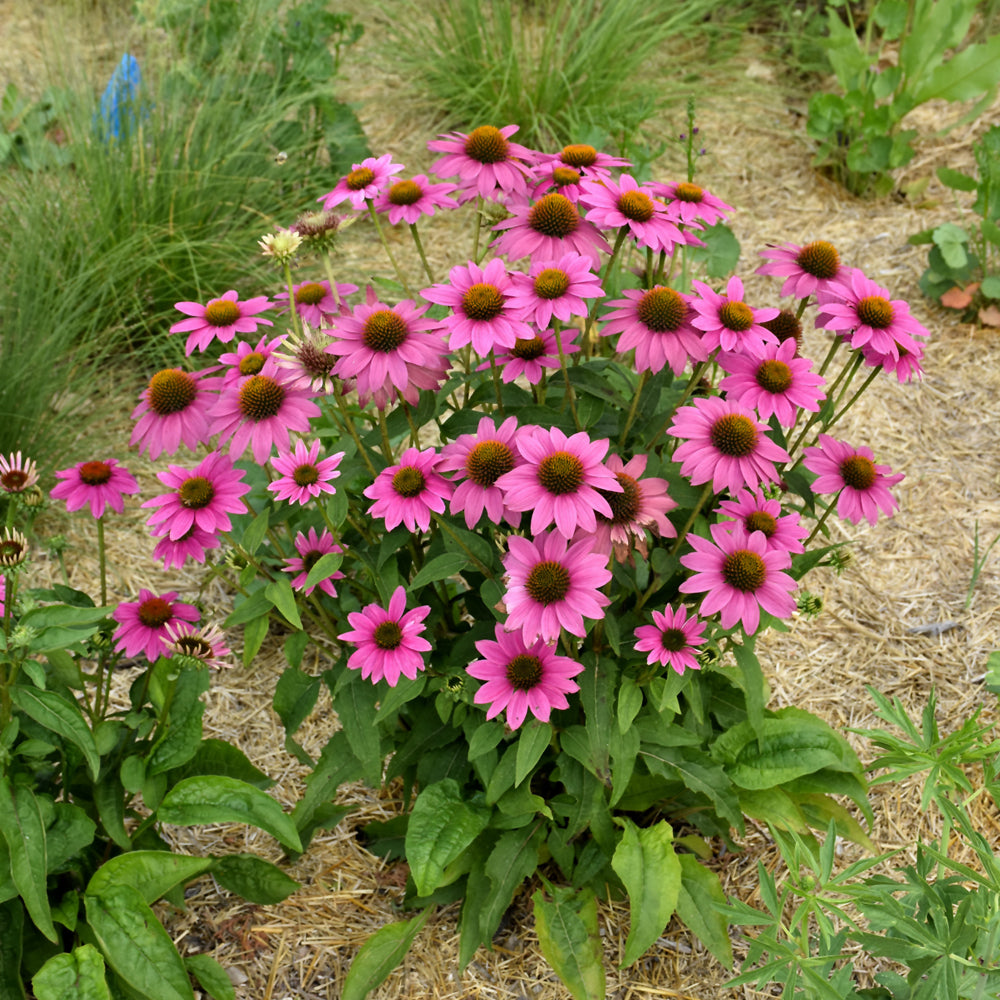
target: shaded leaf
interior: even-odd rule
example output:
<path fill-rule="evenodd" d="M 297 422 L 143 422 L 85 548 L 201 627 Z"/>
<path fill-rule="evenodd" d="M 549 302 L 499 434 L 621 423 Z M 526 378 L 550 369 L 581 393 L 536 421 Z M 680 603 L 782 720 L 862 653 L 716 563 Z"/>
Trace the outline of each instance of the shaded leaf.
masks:
<path fill-rule="evenodd" d="M 266 905 L 272 905 L 281 902 L 302 886 L 278 867 L 254 855 L 246 854 L 224 856 L 210 861 L 212 873 L 221 885 L 251 902 Z"/>
<path fill-rule="evenodd" d="M 564 888 L 555 888 L 553 901 L 546 900 L 541 889 L 533 894 L 535 926 L 540 948 L 544 957 L 576 1000 L 604 1000 L 606 983 L 602 960 L 601 942 L 598 931 L 596 898 L 590 890 L 580 892 Z"/>

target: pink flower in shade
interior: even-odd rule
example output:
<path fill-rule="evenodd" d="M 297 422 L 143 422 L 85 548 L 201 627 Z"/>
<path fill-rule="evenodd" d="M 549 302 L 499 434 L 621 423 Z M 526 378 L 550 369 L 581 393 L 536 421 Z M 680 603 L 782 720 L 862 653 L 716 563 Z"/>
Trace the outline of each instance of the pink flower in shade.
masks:
<path fill-rule="evenodd" d="M 501 198 L 526 192 L 529 164 L 534 156 L 528 148 L 510 141 L 510 136 L 519 130 L 517 125 L 509 125 L 502 128 L 486 125 L 477 128 L 468 134 L 455 132 L 442 135 L 427 144 L 430 151 L 445 153 L 432 164 L 432 172 L 441 177 L 458 177 L 459 187 L 455 197 L 462 204 L 479 196 L 488 199 Z"/>
<path fill-rule="evenodd" d="M 612 579 L 603 554 L 593 552 L 590 539 L 570 544 L 559 532 L 551 531 L 537 535 L 531 540 L 513 534 L 508 540 L 508 555 L 503 559 L 508 585 L 503 601 L 508 617 L 504 627 L 508 630 L 522 629 L 525 641 L 539 636 L 546 641 L 557 640 L 561 628 L 582 638 L 586 633 L 584 617 L 595 620 L 605 617 L 603 609 L 610 604 L 610 599 L 599 589 Z"/>
<path fill-rule="evenodd" d="M 267 461 L 275 447 L 286 450 L 290 448 L 289 431 L 309 432 L 311 419 L 320 415 L 320 407 L 310 399 L 307 390 L 289 380 L 287 375 L 272 356 L 266 361 L 258 374 L 245 377 L 224 390 L 212 411 L 220 444 L 229 441 L 229 454 L 238 459 L 250 444 L 255 462 L 262 464 Z"/>
<path fill-rule="evenodd" d="M 533 262 L 528 275 L 518 272 L 511 275 L 513 285 L 509 301 L 519 317 L 543 329 L 549 326 L 553 317 L 567 324 L 573 316 L 587 316 L 588 308 L 584 299 L 600 298 L 604 294 L 599 277 L 590 271 L 590 260 L 575 253 L 568 253 L 555 262 Z"/>
<path fill-rule="evenodd" d="M 570 252 L 585 256 L 595 268 L 600 266 L 600 252 L 610 253 L 611 248 L 595 226 L 581 217 L 574 203 L 561 193 L 554 192 L 544 195 L 532 205 L 524 198 L 512 200 L 507 209 L 513 214 L 492 228 L 504 231 L 491 245 L 499 256 L 505 254 L 512 262 L 528 256 L 544 260 L 555 260 Z"/>
<path fill-rule="evenodd" d="M 283 334 L 273 339 L 263 336 L 254 347 L 248 342 L 240 341 L 235 345 L 236 350 L 221 354 L 219 360 L 221 364 L 227 366 L 223 376 L 223 388 L 228 388 L 237 383 L 244 377 L 259 374 L 265 362 L 282 344 L 288 337 Z"/>
<path fill-rule="evenodd" d="M 681 558 L 682 565 L 696 572 L 678 587 L 682 593 L 707 592 L 698 611 L 702 618 L 707 618 L 718 612 L 723 629 L 730 629 L 740 623 L 748 636 L 758 630 L 761 609 L 779 618 L 789 618 L 797 607 L 793 592 L 797 586 L 795 580 L 783 571 L 791 565 L 791 557 L 785 550 L 769 549 L 762 532 L 754 532 L 748 535 L 730 532 L 724 524 L 711 527 L 712 541 L 693 535 L 687 537 L 694 550 Z"/>
<path fill-rule="evenodd" d="M 624 491 L 615 474 L 603 465 L 608 446 L 608 438 L 593 442 L 584 431 L 568 437 L 559 429 L 530 426 L 522 429 L 517 438 L 517 447 L 525 462 L 498 478 L 497 484 L 503 492 L 506 505 L 514 511 L 532 511 L 530 530 L 534 535 L 553 524 L 565 538 L 572 538 L 578 528 L 586 532 L 595 531 L 597 514 L 612 518 L 612 508 L 601 493 Z"/>
<path fill-rule="evenodd" d="M 673 460 L 681 463 L 681 474 L 689 478 L 693 486 L 711 482 L 715 493 L 728 489 L 732 494 L 745 486 L 756 487 L 762 482 L 777 482 L 779 477 L 774 462 L 788 462 L 788 453 L 767 436 L 767 427 L 755 418 L 752 412 L 735 403 L 715 397 L 702 397 L 677 410 L 668 433 L 683 440 L 673 453 Z"/>
<path fill-rule="evenodd" d="M 603 315 L 602 336 L 622 334 L 616 346 L 617 353 L 623 355 L 634 348 L 635 352 L 634 368 L 638 371 L 660 372 L 667 363 L 675 375 L 680 375 L 689 362 L 702 362 L 709 358 L 700 333 L 691 323 L 695 316 L 689 305 L 689 297 L 665 286 L 657 286 L 648 290 L 625 290 L 623 299 L 613 300 L 607 303 L 613 309 Z"/>
<path fill-rule="evenodd" d="M 663 613 L 652 611 L 653 625 L 638 626 L 634 633 L 637 640 L 635 647 L 637 651 L 648 652 L 647 663 L 652 666 L 657 663 L 672 667 L 677 674 L 683 674 L 686 669 L 699 670 L 700 666 L 697 660 L 697 648 L 705 643 L 704 631 L 707 624 L 693 614 L 689 616 L 684 605 L 679 605 L 675 611 L 668 604 Z"/>
<path fill-rule="evenodd" d="M 890 300 L 888 291 L 867 277 L 859 269 L 852 269 L 849 282 L 832 285 L 828 290 L 840 300 L 825 300 L 820 310 L 824 328 L 835 332 L 843 331 L 853 349 L 868 346 L 882 356 L 898 357 L 900 340 L 909 343 L 914 338 L 926 338 L 930 333 L 910 314 L 908 304 L 902 300 Z"/>
<path fill-rule="evenodd" d="M 155 460 L 161 453 L 176 454 L 182 442 L 191 452 L 210 439 L 214 431 L 210 417 L 211 409 L 218 399 L 218 387 L 222 379 L 206 377 L 213 369 L 190 373 L 177 368 L 162 370 L 153 375 L 141 396 L 140 402 L 131 415 L 136 422 L 129 444 L 138 447 L 140 453 L 148 450 L 150 459 Z"/>
<path fill-rule="evenodd" d="M 317 328 L 329 326 L 344 307 L 344 298 L 358 291 L 358 286 L 348 283 L 336 283 L 336 297 L 328 280 L 304 282 L 293 286 L 296 312 L 300 320 Z M 285 291 L 274 295 L 275 303 L 283 303 L 280 313 L 288 311 L 289 292 Z"/>
<path fill-rule="evenodd" d="M 510 383 L 523 376 L 532 386 L 540 382 L 544 369 L 560 369 L 560 363 L 558 347 L 553 329 L 539 331 L 529 339 L 518 339 L 513 346 L 495 355 L 495 361 L 501 368 L 501 380 L 505 383 Z M 559 332 L 564 356 L 580 352 L 580 346 L 572 341 L 580 332 L 575 328 L 567 328 Z M 491 366 L 487 362 L 479 366 L 476 370 L 486 370 Z"/>
<path fill-rule="evenodd" d="M 188 332 L 185 354 L 190 356 L 196 347 L 199 351 L 205 351 L 216 338 L 222 343 L 229 343 L 237 333 L 242 334 L 254 333 L 259 325 L 273 326 L 272 320 L 261 318 L 258 314 L 272 307 L 273 303 L 265 296 L 258 296 L 239 303 L 237 291 L 229 290 L 220 297 L 211 300 L 205 305 L 194 302 L 177 302 L 174 307 L 189 317 L 174 324 L 169 329 L 169 333 Z"/>
<path fill-rule="evenodd" d="M 743 354 L 721 354 L 718 360 L 721 367 L 729 374 L 719 381 L 719 388 L 725 392 L 727 398 L 748 408 L 755 408 L 762 419 L 767 420 L 773 413 L 782 427 L 791 427 L 796 421 L 799 408 L 817 413 L 826 394 L 819 388 L 825 384 L 825 379 L 812 371 L 812 363 L 810 359 L 796 357 L 797 344 L 793 338 L 777 344 L 765 345 L 763 358 L 753 358 Z"/>
<path fill-rule="evenodd" d="M 688 301 L 697 314 L 692 321 L 693 326 L 703 331 L 703 341 L 708 352 L 718 349 L 732 353 L 743 352 L 758 358 L 762 357 L 765 344 L 777 343 L 778 338 L 762 324 L 777 317 L 780 311 L 776 308 L 752 308 L 743 301 L 744 293 L 743 283 L 739 277 L 733 276 L 728 281 L 725 295 L 720 295 L 703 282 L 693 279 L 692 286 L 699 294 Z"/>
<path fill-rule="evenodd" d="M 632 166 L 628 160 L 597 151 L 593 146 L 585 144 L 571 144 L 564 147 L 558 154 L 538 154 L 536 160 L 538 166 L 552 165 L 556 169 L 562 168 L 576 171 L 581 176 L 592 180 L 611 179 L 611 169 Z"/>
<path fill-rule="evenodd" d="M 804 551 L 803 540 L 809 536 L 809 529 L 802 524 L 798 513 L 794 511 L 784 516 L 778 499 L 767 499 L 760 490 L 744 490 L 739 491 L 732 500 L 721 501 L 718 512 L 733 520 L 721 523 L 730 530 L 742 532 L 747 535 L 757 531 L 763 534 L 768 548 L 780 550 L 791 553 L 800 553 Z"/>
<path fill-rule="evenodd" d="M 170 539 L 168 524 L 150 532 L 154 537 L 159 539 L 153 551 L 153 559 L 163 559 L 165 570 L 181 567 L 189 557 L 198 563 L 204 564 L 206 560 L 206 551 L 221 548 L 221 542 L 217 535 L 205 531 L 193 525 L 177 539 Z"/>
<path fill-rule="evenodd" d="M 699 220 L 710 226 L 722 221 L 733 208 L 716 196 L 694 183 L 684 181 L 666 183 L 653 181 L 649 186 L 656 196 L 664 199 L 673 219 L 687 225 Z"/>
<path fill-rule="evenodd" d="M 358 164 L 353 164 L 350 172 L 339 180 L 334 189 L 316 200 L 323 202 L 323 209 L 328 210 L 345 201 L 349 201 L 353 210 L 360 211 L 364 209 L 367 201 L 375 198 L 380 191 L 389 183 L 391 177 L 404 169 L 403 165 L 393 163 L 390 153 L 377 158 L 368 157 Z"/>
<path fill-rule="evenodd" d="M 232 529 L 229 514 L 243 513 L 246 508 L 241 499 L 252 487 L 243 481 L 244 471 L 235 469 L 231 457 L 219 452 L 211 452 L 192 471 L 176 465 L 169 465 L 167 471 L 157 473 L 157 478 L 172 491 L 144 502 L 141 507 L 158 508 L 146 521 L 156 537 L 163 532 L 155 526 L 163 524 L 170 539 L 177 542 L 194 526 L 211 535 Z"/>
<path fill-rule="evenodd" d="M 270 462 L 281 477 L 268 484 L 267 489 L 275 494 L 275 499 L 304 505 L 312 498 L 319 497 L 322 492 L 332 494 L 337 492 L 330 482 L 341 475 L 337 468 L 345 453 L 339 452 L 327 458 L 319 459 L 320 440 L 314 440 L 309 448 L 301 438 L 296 443 L 294 451 L 281 453 Z"/>
<path fill-rule="evenodd" d="M 894 373 L 900 383 L 908 382 L 914 377 L 921 378 L 923 374 L 922 361 L 924 350 L 920 342 L 901 333 L 897 333 L 896 338 L 898 357 L 894 357 L 890 354 L 883 354 L 873 349 L 870 344 L 864 345 L 860 348 L 866 367 L 873 368 L 880 368 L 884 371 Z"/>
<path fill-rule="evenodd" d="M 477 354 L 485 358 L 492 350 L 512 347 L 518 339 L 530 339 L 533 334 L 529 325 L 516 317 L 510 302 L 512 281 L 502 260 L 494 257 L 482 270 L 472 261 L 465 265 L 457 265 L 450 270 L 448 283 L 434 285 L 420 292 L 421 296 L 431 302 L 446 306 L 452 310 L 452 315 L 443 320 L 442 324 L 449 336 L 448 346 L 453 351 L 470 343 Z"/>
<path fill-rule="evenodd" d="M 617 183 L 609 179 L 598 181 L 584 181 L 581 185 L 580 203 L 587 208 L 586 219 L 602 230 L 619 230 L 626 227 L 638 246 L 670 254 L 676 246 L 690 242 L 689 238 L 678 227 L 674 218 L 663 203 L 654 198 L 652 189 L 641 187 L 630 174 L 622 174 Z"/>
<path fill-rule="evenodd" d="M 345 578 L 344 574 L 338 570 L 314 584 L 306 587 L 306 582 L 311 570 L 323 556 L 332 553 L 342 553 L 343 549 L 335 543 L 330 532 L 325 528 L 321 534 L 317 534 L 315 527 L 310 527 L 308 534 L 297 532 L 294 543 L 298 555 L 285 560 L 282 572 L 298 574 L 291 579 L 291 586 L 309 597 L 318 585 L 322 592 L 333 598 L 337 598 L 337 592 L 333 581 Z"/>
<path fill-rule="evenodd" d="M 397 392 L 413 405 L 417 402 L 419 386 L 414 385 L 415 372 L 422 371 L 436 374 L 445 370 L 445 344 L 436 331 L 440 322 L 424 317 L 428 307 L 406 299 L 391 307 L 379 301 L 373 289 L 368 286 L 365 303 L 357 305 L 350 313 L 339 317 L 332 333 L 334 340 L 325 347 L 327 354 L 336 356 L 333 373 L 343 379 L 355 379 L 360 404 L 364 406 L 373 394 L 380 393 L 383 399 L 393 398 Z"/>
<path fill-rule="evenodd" d="M 73 512 L 81 509 L 89 504 L 93 518 L 102 518 L 106 506 L 119 513 L 124 513 L 124 495 L 139 493 L 139 487 L 134 477 L 126 468 L 118 465 L 115 459 L 103 461 L 93 460 L 80 463 L 73 467 L 55 472 L 55 476 L 61 480 L 50 492 L 51 498 L 64 500 L 68 511 Z"/>
<path fill-rule="evenodd" d="M 413 681 L 418 672 L 425 668 L 423 653 L 431 649 L 430 643 L 420 635 L 425 629 L 424 621 L 431 608 L 425 605 L 406 611 L 406 593 L 401 585 L 392 593 L 387 610 L 372 602 L 359 612 L 350 612 L 347 617 L 352 630 L 339 634 L 338 638 L 352 643 L 357 647 L 347 660 L 348 669 L 361 669 L 362 678 L 377 683 L 384 679 L 394 688 L 402 675 Z"/>
<path fill-rule="evenodd" d="M 178 620 L 167 624 L 166 629 L 170 651 L 168 655 L 185 656 L 199 661 L 209 668 L 222 669 L 229 665 L 226 660 L 232 651 L 225 645 L 222 630 L 215 624 L 197 629 L 188 621 Z"/>
<path fill-rule="evenodd" d="M 399 465 L 391 466 L 379 473 L 374 483 L 364 490 L 364 495 L 375 501 L 368 510 L 369 515 L 385 519 L 386 530 L 390 531 L 402 523 L 411 531 L 428 530 L 432 512 L 444 513 L 446 501 L 452 497 L 453 485 L 436 472 L 439 457 L 433 448 L 421 452 L 413 446 L 402 452 Z"/>
<path fill-rule="evenodd" d="M 4 574 L 0 573 L 0 617 L 3 617 L 5 613 L 6 589 L 6 579 Z"/>
<path fill-rule="evenodd" d="M 650 529 L 660 537 L 676 537 L 676 530 L 665 514 L 678 505 L 667 493 L 668 482 L 659 478 L 642 478 L 647 462 L 647 455 L 637 455 L 624 464 L 618 455 L 609 455 L 604 466 L 614 474 L 621 488 L 621 492 L 601 491 L 613 512 L 610 518 L 598 515 L 596 527 L 591 538 L 594 550 L 607 556 L 614 550 L 615 557 L 620 563 L 628 560 L 633 544 L 644 557 L 647 553 L 646 528 Z"/>
<path fill-rule="evenodd" d="M 18 451 L 7 456 L 0 454 L 0 490 L 9 494 L 18 494 L 24 492 L 37 483 L 38 477 L 37 467 L 33 459 L 22 459 L 22 453 Z"/>
<path fill-rule="evenodd" d="M 381 191 L 373 202 L 376 211 L 387 213 L 390 224 L 395 225 L 402 221 L 414 225 L 422 215 L 433 216 L 437 209 L 453 209 L 458 207 L 458 202 L 448 195 L 456 189 L 456 185 L 449 183 L 431 183 L 426 175 L 421 174 L 409 179 L 396 181 Z"/>
<path fill-rule="evenodd" d="M 135 657 L 141 654 L 152 663 L 162 655 L 172 655 L 168 643 L 167 626 L 178 621 L 197 622 L 201 614 L 195 606 L 177 601 L 177 592 L 173 590 L 158 596 L 148 589 L 141 589 L 136 602 L 121 602 L 112 614 L 112 618 L 119 624 L 112 637 L 115 641 L 114 648 L 128 657 Z"/>
<path fill-rule="evenodd" d="M 517 420 L 510 416 L 497 428 L 492 418 L 482 417 L 479 422 L 476 434 L 461 434 L 455 441 L 443 447 L 437 471 L 458 473 L 454 481 L 459 483 L 449 502 L 452 515 L 464 512 L 467 528 L 473 529 L 485 511 L 490 521 L 498 525 L 504 520 L 516 528 L 520 521 L 520 513 L 509 509 L 504 500 L 504 493 L 496 484 L 500 476 L 514 469 L 521 459 L 516 446 Z"/>
<path fill-rule="evenodd" d="M 790 243 L 778 245 L 769 244 L 767 250 L 760 252 L 767 262 L 759 267 L 755 273 L 786 278 L 780 292 L 781 296 L 792 296 L 801 299 L 829 287 L 831 283 L 844 280 L 846 272 L 840 262 L 839 254 L 833 245 L 826 241 L 819 240 L 800 246 Z"/>
<path fill-rule="evenodd" d="M 486 715 L 488 721 L 506 709 L 506 722 L 513 731 L 519 728 L 529 712 L 542 722 L 549 722 L 552 709 L 565 709 L 569 707 L 566 695 L 578 691 L 580 686 L 571 679 L 583 671 L 583 665 L 569 657 L 558 655 L 553 647 L 539 637 L 528 643 L 521 632 L 508 632 L 498 623 L 495 627 L 495 640 L 478 640 L 475 645 L 483 659 L 470 663 L 466 669 L 472 677 L 486 682 L 475 692 L 474 703 L 489 705 Z"/>
<path fill-rule="evenodd" d="M 855 447 L 824 434 L 819 434 L 819 446 L 805 448 L 803 456 L 803 465 L 818 476 L 811 486 L 814 493 L 839 493 L 837 511 L 838 517 L 857 525 L 864 517 L 873 526 L 880 511 L 890 517 L 899 505 L 888 489 L 904 479 L 903 473 L 892 474 L 889 466 L 875 465 L 873 452 L 867 447 Z"/>

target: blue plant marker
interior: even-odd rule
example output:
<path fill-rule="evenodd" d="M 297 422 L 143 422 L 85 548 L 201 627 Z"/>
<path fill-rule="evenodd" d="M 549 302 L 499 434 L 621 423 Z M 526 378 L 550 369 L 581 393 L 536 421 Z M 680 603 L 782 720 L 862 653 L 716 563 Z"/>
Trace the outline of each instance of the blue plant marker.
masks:
<path fill-rule="evenodd" d="M 123 134 L 131 131 L 136 126 L 136 110 L 140 105 L 139 91 L 141 86 L 141 71 L 137 60 L 132 55 L 125 53 L 112 75 L 101 98 L 99 116 L 95 114 L 95 129 L 106 143 L 111 138 L 121 138 Z M 148 108 L 142 108 L 142 114 L 148 114 Z"/>

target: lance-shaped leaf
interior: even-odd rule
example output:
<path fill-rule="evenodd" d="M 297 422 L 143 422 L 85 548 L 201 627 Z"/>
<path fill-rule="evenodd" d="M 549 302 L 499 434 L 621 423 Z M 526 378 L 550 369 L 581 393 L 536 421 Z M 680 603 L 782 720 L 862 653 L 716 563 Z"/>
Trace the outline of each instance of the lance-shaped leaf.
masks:
<path fill-rule="evenodd" d="M 362 1000 L 373 990 L 378 987 L 399 964 L 405 956 L 415 938 L 429 918 L 434 909 L 429 908 L 410 920 L 387 925 L 368 938 L 353 961 L 344 982 L 341 1000 Z"/>
<path fill-rule="evenodd" d="M 576 1000 L 604 1000 L 606 984 L 597 919 L 596 898 L 591 890 L 577 891 L 559 886 L 553 890 L 554 900 L 547 901 L 540 889 L 533 894 L 535 926 L 540 948 L 544 957 Z"/>

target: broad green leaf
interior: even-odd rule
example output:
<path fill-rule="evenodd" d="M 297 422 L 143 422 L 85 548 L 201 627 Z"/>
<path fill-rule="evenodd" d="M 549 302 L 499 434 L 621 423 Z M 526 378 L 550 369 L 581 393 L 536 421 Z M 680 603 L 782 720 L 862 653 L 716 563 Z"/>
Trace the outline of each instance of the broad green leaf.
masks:
<path fill-rule="evenodd" d="M 540 847 L 543 841 L 543 835 L 538 825 L 531 829 L 519 829 L 508 831 L 501 836 L 486 862 L 486 873 L 490 880 L 492 888 L 480 911 L 480 928 L 483 940 L 492 939 L 516 893 L 526 879 L 534 874 L 538 865 Z"/>
<path fill-rule="evenodd" d="M 85 757 L 92 778 L 96 783 L 100 770 L 100 760 L 91 730 L 87 724 L 78 705 L 51 691 L 43 691 L 20 685 L 13 685 L 10 689 L 10 697 L 16 706 L 45 728 L 65 738 L 79 748 Z"/>
<path fill-rule="evenodd" d="M 267 789 L 275 784 L 274 780 L 252 764 L 243 752 L 234 745 L 224 740 L 210 738 L 202 740 L 196 755 L 177 771 L 171 774 L 171 779 L 177 781 L 195 775 L 223 775 L 238 779 L 261 789 Z"/>
<path fill-rule="evenodd" d="M 742 686 L 746 699 L 747 712 L 749 723 L 755 732 L 759 732 L 764 720 L 763 712 L 767 697 L 766 684 L 760 664 L 754 650 L 753 640 L 748 639 L 745 644 L 734 643 L 731 647 L 737 664 L 742 674 Z"/>
<path fill-rule="evenodd" d="M 612 781 L 610 805 L 615 806 L 627 789 L 633 775 L 641 744 L 638 727 L 631 727 L 622 733 L 615 724 L 611 727 L 610 752 L 612 765 L 610 770 Z"/>
<path fill-rule="evenodd" d="M 306 790 L 292 811 L 292 818 L 306 845 L 316 827 L 314 821 L 318 812 L 331 801 L 342 783 L 359 779 L 362 768 L 353 753 L 343 731 L 334 732 L 321 752 L 320 757 L 310 774 L 306 778 Z"/>
<path fill-rule="evenodd" d="M 110 887 L 118 885 L 129 885 L 138 891 L 147 904 L 151 904 L 165 895 L 173 888 L 188 883 L 213 867 L 212 859 L 186 856 L 164 851 L 140 850 L 116 856 L 103 864 L 93 875 L 85 891 L 91 895 L 99 895 Z"/>
<path fill-rule="evenodd" d="M 273 707 L 282 722 L 287 736 L 293 735 L 312 711 L 315 706 L 321 685 L 321 679 L 296 668 L 287 667 L 280 676 L 274 689 Z"/>
<path fill-rule="evenodd" d="M 131 849 L 131 839 L 124 825 L 124 789 L 120 781 L 113 775 L 106 775 L 102 780 L 93 786 L 94 803 L 105 831 L 116 845 L 126 851 Z"/>
<path fill-rule="evenodd" d="M 623 733 L 627 732 L 643 704 L 643 695 L 642 690 L 631 677 L 624 676 L 621 681 L 618 693 L 617 714 L 619 730 Z"/>
<path fill-rule="evenodd" d="M 406 831 L 406 856 L 418 895 L 427 896 L 442 884 L 444 870 L 455 861 L 485 828 L 489 820 L 489 810 L 468 804 L 457 782 L 453 779 L 445 779 L 423 789 L 415 800 Z"/>
<path fill-rule="evenodd" d="M 989 299 L 1000 299 L 1000 276 L 989 276 L 984 279 L 981 284 L 981 291 L 984 296 Z M 997 235 L 1000 236 L 1000 231 Z"/>
<path fill-rule="evenodd" d="M 235 604 L 233 612 L 226 619 L 223 625 L 227 628 L 232 628 L 238 625 L 246 623 L 262 615 L 267 614 L 274 605 L 263 589 L 254 592 L 244 599 Z"/>
<path fill-rule="evenodd" d="M 733 965 L 732 947 L 726 918 L 716 905 L 725 904 L 726 899 L 717 874 L 699 862 L 695 855 L 681 854 L 677 856 L 681 870 L 681 882 L 677 902 L 677 914 L 683 922 L 722 964 L 729 968 Z"/>
<path fill-rule="evenodd" d="M 161 720 L 154 745 L 146 761 L 146 773 L 147 779 L 184 765 L 196 755 L 202 743 L 202 720 L 205 707 L 201 697 L 210 687 L 209 671 L 203 666 L 181 669 L 176 680 L 167 710 Z"/>
<path fill-rule="evenodd" d="M 361 762 L 364 780 L 372 787 L 376 787 L 381 783 L 383 759 L 379 727 L 375 724 L 379 691 L 372 683 L 363 679 L 357 671 L 347 671 L 344 686 L 334 695 L 334 707 L 355 757 Z"/>
<path fill-rule="evenodd" d="M 241 546 L 248 554 L 252 555 L 257 551 L 267 532 L 269 525 L 269 513 L 266 506 L 250 523 L 245 530 L 240 541 Z"/>
<path fill-rule="evenodd" d="M 468 752 L 468 759 L 471 761 L 495 748 L 504 737 L 504 726 L 496 720 L 482 721 L 472 735 L 469 741 Z"/>
<path fill-rule="evenodd" d="M 532 771 L 551 742 L 553 730 L 550 724 L 534 719 L 522 728 L 517 745 L 515 776 L 515 786 L 519 785 Z"/>
<path fill-rule="evenodd" d="M 100 894 L 85 894 L 87 921 L 106 960 L 121 979 L 141 994 L 159 1000 L 195 1000 L 184 964 L 171 939 L 138 890 L 128 885 L 115 885 L 106 887 Z"/>
<path fill-rule="evenodd" d="M 281 578 L 273 581 L 266 586 L 264 592 L 268 599 L 290 624 L 299 629 L 303 627 L 296 603 L 295 596 L 288 579 Z"/>
<path fill-rule="evenodd" d="M 579 675 L 580 691 L 579 697 L 586 714 L 586 728 L 592 763 L 599 777 L 603 777 L 607 774 L 609 763 L 609 751 L 614 692 L 617 675 L 617 666 L 614 660 L 608 657 L 598 659 L 590 653 L 584 656 L 585 670 Z"/>
<path fill-rule="evenodd" d="M 33 628 L 39 630 L 56 626 L 67 626 L 91 624 L 102 620 L 114 609 L 110 607 L 80 607 L 65 605 L 56 605 L 35 608 L 22 615 L 20 624 L 29 625 Z"/>
<path fill-rule="evenodd" d="M 321 556 L 319 560 L 309 569 L 305 583 L 305 588 L 313 587 L 332 576 L 340 567 L 343 561 L 343 552 L 328 552 Z"/>
<path fill-rule="evenodd" d="M 202 988 L 214 1000 L 236 1000 L 235 989 L 225 969 L 213 958 L 207 954 L 194 954 L 184 957 L 184 963 L 187 971 L 195 977 Z"/>
<path fill-rule="evenodd" d="M 268 633 L 270 624 L 270 613 L 265 613 L 247 622 L 244 628 L 244 646 L 242 656 L 243 667 L 249 667 L 258 653 Z"/>
<path fill-rule="evenodd" d="M 264 792 L 244 782 L 224 776 L 212 775 L 186 778 L 169 790 L 160 804 L 157 814 L 160 821 L 185 826 L 213 823 L 241 822 L 257 826 L 273 835 L 284 846 L 298 852 L 302 851 L 301 842 L 291 818 L 284 813 L 278 803 Z"/>
<path fill-rule="evenodd" d="M 387 925 L 368 938 L 353 961 L 345 979 L 340 1000 L 362 1000 L 373 990 L 378 987 L 399 964 L 405 956 L 417 935 L 429 919 L 433 909 L 429 908 L 410 920 Z"/>
<path fill-rule="evenodd" d="M 63 871 L 68 862 L 75 857 L 93 842 L 96 829 L 96 824 L 80 806 L 63 801 L 59 801 L 54 804 L 54 816 L 47 826 L 46 835 L 47 870 L 51 873 Z"/>
<path fill-rule="evenodd" d="M 253 855 L 237 854 L 218 858 L 211 862 L 212 873 L 221 885 L 251 902 L 266 905 L 272 905 L 281 902 L 300 888 L 300 884 L 275 865 Z"/>
<path fill-rule="evenodd" d="M 0 778 L 0 829 L 9 850 L 11 876 L 29 914 L 38 929 L 54 944 L 59 940 L 52 921 L 46 885 L 47 863 L 45 828 L 38 802 L 30 789 L 22 786 L 13 789 L 8 774 Z"/>
<path fill-rule="evenodd" d="M 533 894 L 535 926 L 540 948 L 544 957 L 576 1000 L 605 1000 L 606 981 L 602 960 L 602 947 L 598 929 L 596 898 L 590 890 L 578 892 L 564 888 L 555 888 L 553 901 L 546 900 L 541 889 Z"/>
<path fill-rule="evenodd" d="M 630 904 L 630 930 L 624 946 L 621 968 L 629 967 L 644 954 L 661 935 L 676 907 L 681 881 L 681 867 L 673 843 L 673 832 L 669 824 L 664 820 L 651 827 L 639 828 L 630 820 L 624 818 L 616 821 L 623 826 L 623 835 L 611 861 L 612 867 L 621 879 L 628 893 Z"/>
<path fill-rule="evenodd" d="M 32 987 L 37 1000 L 112 1000 L 105 974 L 105 962 L 99 951 L 89 944 L 84 944 L 67 953 L 56 954 L 47 961 L 32 979 Z"/>
<path fill-rule="evenodd" d="M 976 179 L 966 174 L 948 167 L 940 167 L 936 169 L 936 174 L 941 183 L 952 189 L 970 192 L 976 190 L 978 184 Z"/>
<path fill-rule="evenodd" d="M 933 99 L 942 99 L 950 101 L 964 101 L 971 100 L 994 88 L 1000 80 L 1000 35 L 996 35 L 986 43 L 970 45 L 943 64 L 938 66 L 928 75 L 921 77 L 913 95 L 914 102 L 918 104 Z"/>
<path fill-rule="evenodd" d="M 423 565 L 410 582 L 409 587 L 410 592 L 414 592 L 419 588 L 427 584 L 448 578 L 464 570 L 470 563 L 469 557 L 460 551 L 445 553 L 430 560 Z"/>
<path fill-rule="evenodd" d="M 16 889 L 13 897 L 0 903 L 0 996 L 10 1000 L 25 1000 L 24 979 L 21 970 L 24 916 L 24 908 L 20 899 L 16 899 Z M 2 857 L 0 863 L 6 863 L 6 857 Z M 0 839 L 0 848 L 5 846 Z"/>
<path fill-rule="evenodd" d="M 996 247 L 1000 247 L 1000 227 L 995 222 L 988 219 L 983 219 L 981 223 L 981 232 L 984 238 Z M 982 283 L 981 289 L 984 295 L 989 298 L 996 298 L 997 294 L 995 289 L 995 285 L 998 280 L 997 276 L 987 276 Z"/>

